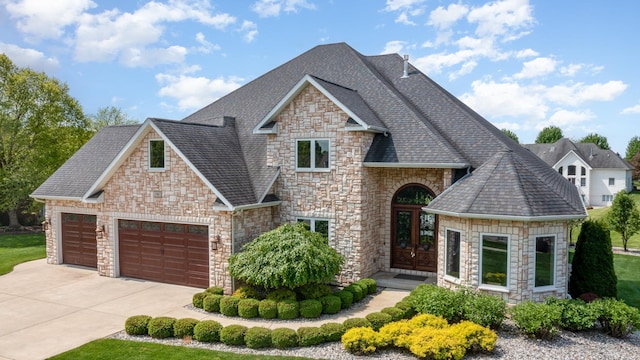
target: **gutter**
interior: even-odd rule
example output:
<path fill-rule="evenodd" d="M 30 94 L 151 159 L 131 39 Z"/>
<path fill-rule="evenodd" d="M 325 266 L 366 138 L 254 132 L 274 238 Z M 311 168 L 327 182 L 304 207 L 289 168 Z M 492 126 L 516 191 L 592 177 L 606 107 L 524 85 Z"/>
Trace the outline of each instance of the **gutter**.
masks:
<path fill-rule="evenodd" d="M 446 169 L 448 168 L 455 169 L 459 169 L 470 168 L 470 164 L 460 163 L 400 163 L 378 162 L 362 162 L 364 167 L 390 168 L 442 168 Z"/>
<path fill-rule="evenodd" d="M 426 207 L 422 207 L 424 211 L 431 213 L 461 218 L 494 220 L 517 221 L 529 222 L 552 221 L 556 221 L 577 220 L 586 218 L 588 214 L 578 215 L 558 215 L 536 216 L 527 216 L 507 215 L 487 214 L 465 213 L 430 209 Z"/>

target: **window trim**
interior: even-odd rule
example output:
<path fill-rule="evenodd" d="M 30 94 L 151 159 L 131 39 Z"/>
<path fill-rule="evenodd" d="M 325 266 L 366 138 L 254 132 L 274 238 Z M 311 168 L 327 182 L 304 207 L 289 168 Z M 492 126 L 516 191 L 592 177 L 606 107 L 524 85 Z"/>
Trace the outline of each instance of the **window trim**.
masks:
<path fill-rule="evenodd" d="M 576 176 L 577 172 L 577 168 L 576 165 L 569 165 L 567 168 L 567 175 L 570 176 Z"/>
<path fill-rule="evenodd" d="M 152 172 L 162 172 L 166 170 L 167 157 L 166 156 L 166 143 L 163 139 L 159 138 L 155 138 L 153 139 L 149 139 L 148 142 L 148 170 Z M 161 167 L 152 167 L 151 161 L 152 159 L 151 155 L 152 151 L 151 147 L 153 142 L 162 142 L 163 146 L 163 166 Z"/>
<path fill-rule="evenodd" d="M 295 220 L 297 222 L 302 221 L 309 220 L 310 224 L 309 223 L 310 231 L 315 232 L 315 225 L 316 221 L 326 221 L 327 223 L 327 241 L 331 236 L 331 220 L 327 218 L 309 217 L 296 217 Z"/>
<path fill-rule="evenodd" d="M 511 245 L 511 235 L 507 234 L 493 233 L 480 233 L 479 242 L 479 252 L 478 275 L 479 277 L 478 282 L 478 288 L 482 290 L 487 290 L 499 292 L 510 293 L 509 283 L 510 284 L 511 271 L 510 266 L 511 261 L 510 257 Z M 483 282 L 482 275 L 483 271 L 482 266 L 483 252 L 483 238 L 486 236 L 492 236 L 507 237 L 507 247 L 506 252 L 507 256 L 506 263 L 507 272 L 506 277 L 506 286 L 502 286 L 490 284 L 484 284 Z"/>
<path fill-rule="evenodd" d="M 296 139 L 295 156 L 295 171 L 300 172 L 330 172 L 332 164 L 331 158 L 332 154 L 332 143 L 331 139 L 327 138 L 302 138 Z M 315 145 L 317 141 L 328 141 L 328 152 L 327 167 L 325 168 L 316 167 L 315 151 L 312 151 L 315 149 Z M 310 158 L 310 167 L 299 167 L 299 155 L 298 146 L 301 141 L 311 141 Z"/>
<path fill-rule="evenodd" d="M 615 177 L 609 177 L 608 180 L 608 186 L 615 186 Z"/>
<path fill-rule="evenodd" d="M 557 234 L 541 234 L 533 236 L 534 258 L 533 266 L 534 280 L 534 292 L 541 292 L 553 290 L 557 289 L 557 257 L 558 251 L 557 246 L 558 242 L 558 238 Z M 537 243 L 537 239 L 543 237 L 554 237 L 553 260 L 553 280 L 551 285 L 535 286 L 536 272 L 537 253 L 536 249 Z"/>
<path fill-rule="evenodd" d="M 461 282 L 460 271 L 461 266 L 462 238 L 462 231 L 457 229 L 449 228 L 445 228 L 444 245 L 444 280 L 458 284 L 462 283 Z M 458 233 L 458 277 L 456 277 L 447 273 L 448 269 L 448 258 L 447 253 L 449 241 L 449 235 L 448 237 L 449 232 L 453 232 Z"/>

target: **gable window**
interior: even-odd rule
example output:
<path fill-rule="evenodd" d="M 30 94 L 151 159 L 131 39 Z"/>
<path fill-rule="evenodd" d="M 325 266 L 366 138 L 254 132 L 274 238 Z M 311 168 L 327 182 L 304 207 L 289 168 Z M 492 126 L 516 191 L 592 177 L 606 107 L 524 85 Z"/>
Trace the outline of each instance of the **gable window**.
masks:
<path fill-rule="evenodd" d="M 309 226 L 309 231 L 320 233 L 324 238 L 329 239 L 329 220 L 325 219 L 305 218 L 297 218 L 296 221 L 299 222 L 303 222 Z"/>
<path fill-rule="evenodd" d="M 612 202 L 613 200 L 613 195 L 602 195 L 602 202 Z"/>
<path fill-rule="evenodd" d="M 448 229 L 446 230 L 445 247 L 445 263 L 446 275 L 455 278 L 460 278 L 460 239 L 461 233 L 458 231 Z"/>
<path fill-rule="evenodd" d="M 149 168 L 152 170 L 163 170 L 165 167 L 165 155 L 164 140 L 149 140 Z"/>
<path fill-rule="evenodd" d="M 329 140 L 325 139 L 304 139 L 297 141 L 296 152 L 296 168 L 300 170 L 329 170 L 329 159 L 330 155 L 329 146 Z"/>
<path fill-rule="evenodd" d="M 586 176 L 586 169 L 585 167 L 581 167 L 581 176 Z"/>
<path fill-rule="evenodd" d="M 615 178 L 608 178 L 608 185 L 610 186 L 614 186 L 615 184 Z"/>
<path fill-rule="evenodd" d="M 536 237 L 535 268 L 535 287 L 553 286 L 555 283 L 555 259 L 556 237 L 552 235 L 540 236 Z"/>
<path fill-rule="evenodd" d="M 480 271 L 481 277 L 480 281 L 482 285 L 486 285 L 503 287 L 507 287 L 509 276 L 508 263 L 509 265 L 509 237 L 502 235 L 483 234 L 481 237 L 481 261 L 480 263 L 481 267 Z"/>
<path fill-rule="evenodd" d="M 586 185 L 586 178 L 584 177 L 583 176 L 580 180 L 580 185 L 581 187 L 585 187 Z"/>
<path fill-rule="evenodd" d="M 563 167 L 559 167 L 558 171 L 562 176 L 563 174 Z"/>
<path fill-rule="evenodd" d="M 574 165 L 569 165 L 567 171 L 568 169 L 568 175 L 576 175 L 576 166 Z"/>

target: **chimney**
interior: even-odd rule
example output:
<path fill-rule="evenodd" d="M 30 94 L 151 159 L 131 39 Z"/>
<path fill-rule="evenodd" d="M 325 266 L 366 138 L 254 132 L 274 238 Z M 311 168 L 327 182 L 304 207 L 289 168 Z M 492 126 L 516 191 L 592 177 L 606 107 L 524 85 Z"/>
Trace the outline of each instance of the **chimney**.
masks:
<path fill-rule="evenodd" d="M 402 78 L 407 78 L 408 76 L 408 71 L 409 59 L 409 55 L 404 55 L 404 67 L 403 74 Z"/>

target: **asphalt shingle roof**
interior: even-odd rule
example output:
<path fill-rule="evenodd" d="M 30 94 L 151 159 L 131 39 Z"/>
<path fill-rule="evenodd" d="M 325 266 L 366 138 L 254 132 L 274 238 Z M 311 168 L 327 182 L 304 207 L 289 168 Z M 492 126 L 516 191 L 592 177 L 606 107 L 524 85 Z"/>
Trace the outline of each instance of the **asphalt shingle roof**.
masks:
<path fill-rule="evenodd" d="M 604 150 L 600 148 L 595 144 L 591 143 L 575 143 L 567 138 L 563 138 L 552 144 L 527 144 L 523 146 L 535 154 L 552 167 L 572 150 L 587 164 L 592 168 L 599 168 L 633 170 L 633 167 L 626 160 L 622 158 L 616 153 L 610 150 Z"/>

